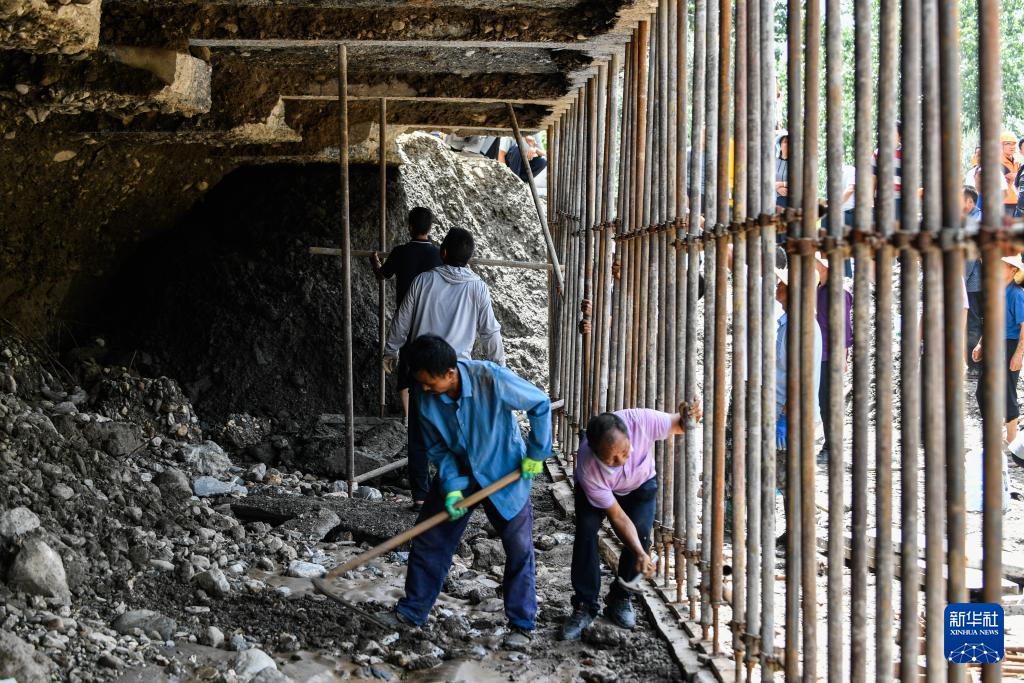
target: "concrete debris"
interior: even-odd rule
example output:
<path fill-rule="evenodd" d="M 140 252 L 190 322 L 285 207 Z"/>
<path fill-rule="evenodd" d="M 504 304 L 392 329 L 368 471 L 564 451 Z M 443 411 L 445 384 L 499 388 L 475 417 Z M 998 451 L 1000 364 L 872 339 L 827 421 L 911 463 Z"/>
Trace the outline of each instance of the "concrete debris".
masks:
<path fill-rule="evenodd" d="M 368 486 L 359 486 L 352 495 L 356 498 L 372 501 L 378 501 L 383 500 L 383 496 L 380 490 L 376 488 Z"/>
<path fill-rule="evenodd" d="M 341 519 L 336 513 L 326 508 L 319 508 L 300 515 L 286 522 L 279 527 L 281 530 L 294 531 L 304 540 L 314 542 L 322 540 L 333 530 L 340 525 Z"/>
<path fill-rule="evenodd" d="M 244 681 L 249 681 L 257 674 L 268 668 L 277 669 L 277 665 L 271 657 L 261 650 L 257 648 L 251 648 L 239 652 L 234 661 L 233 667 L 236 674 Z"/>
<path fill-rule="evenodd" d="M 293 683 L 293 679 L 285 675 L 275 668 L 267 667 L 262 670 L 252 678 L 250 683 Z"/>
<path fill-rule="evenodd" d="M 201 498 L 235 494 L 244 496 L 248 493 L 247 488 L 237 483 L 221 481 L 212 476 L 201 476 L 194 479 L 192 484 L 192 488 L 195 495 Z"/>
<path fill-rule="evenodd" d="M 27 534 L 39 528 L 40 521 L 37 515 L 30 510 L 24 507 L 18 507 L 5 511 L 0 517 L 0 538 L 10 540 Z"/>
<path fill-rule="evenodd" d="M 319 564 L 295 560 L 290 563 L 288 569 L 288 575 L 297 578 L 318 578 L 323 576 L 326 572 L 326 568 Z"/>
<path fill-rule="evenodd" d="M 245 476 L 246 480 L 252 482 L 259 483 L 263 481 L 267 472 L 267 464 L 260 462 L 248 469 Z"/>
<path fill-rule="evenodd" d="M 56 598 L 65 603 L 70 602 L 71 596 L 62 559 L 59 554 L 39 538 L 28 538 L 17 554 L 9 572 L 8 581 L 12 588 L 34 595 Z"/>
<path fill-rule="evenodd" d="M 144 610 L 131 610 L 119 616 L 112 624 L 112 628 L 119 633 L 125 635 L 131 634 L 136 630 L 150 637 L 154 636 L 163 641 L 171 640 L 177 628 L 177 621 L 158 612 L 142 609 Z"/>
<path fill-rule="evenodd" d="M 182 449 L 185 462 L 200 474 L 215 476 L 223 475 L 233 465 L 227 455 L 219 445 L 212 441 L 204 441 L 197 444 L 186 444 Z"/>

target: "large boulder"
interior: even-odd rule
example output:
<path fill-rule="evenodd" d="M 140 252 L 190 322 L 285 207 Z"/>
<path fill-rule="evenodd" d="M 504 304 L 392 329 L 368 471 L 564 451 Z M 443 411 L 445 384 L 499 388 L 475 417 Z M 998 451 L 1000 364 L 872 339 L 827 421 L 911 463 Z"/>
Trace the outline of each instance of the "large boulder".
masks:
<path fill-rule="evenodd" d="M 28 538 L 21 547 L 10 570 L 8 582 L 12 588 L 31 594 L 57 598 L 66 603 L 70 603 L 70 591 L 68 587 L 64 566 L 60 555 L 39 538 Z"/>
<path fill-rule="evenodd" d="M 0 679 L 13 679 L 19 683 L 49 683 L 54 670 L 53 662 L 37 651 L 30 645 L 9 631 L 0 629 Z"/>

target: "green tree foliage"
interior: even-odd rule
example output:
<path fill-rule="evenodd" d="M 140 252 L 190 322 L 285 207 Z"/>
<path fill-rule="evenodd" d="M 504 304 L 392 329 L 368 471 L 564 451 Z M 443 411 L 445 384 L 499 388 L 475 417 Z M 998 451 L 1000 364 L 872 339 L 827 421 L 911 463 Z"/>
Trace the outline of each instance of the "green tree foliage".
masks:
<path fill-rule="evenodd" d="M 1000 22 L 1000 49 L 1003 96 L 1003 117 L 1005 124 L 1019 136 L 1024 134 L 1024 0 L 1002 0 Z M 979 38 L 977 4 L 975 0 L 963 0 L 960 4 L 962 121 L 965 137 L 972 147 L 977 138 L 977 131 L 980 125 L 978 101 L 978 54 Z"/>

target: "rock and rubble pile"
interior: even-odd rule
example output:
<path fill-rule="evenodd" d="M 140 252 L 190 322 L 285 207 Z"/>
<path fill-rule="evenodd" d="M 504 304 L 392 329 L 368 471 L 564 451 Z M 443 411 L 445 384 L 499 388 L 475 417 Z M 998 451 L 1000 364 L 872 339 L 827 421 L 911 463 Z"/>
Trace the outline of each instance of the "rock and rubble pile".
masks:
<path fill-rule="evenodd" d="M 291 468 L 281 454 L 310 442 L 337 437 L 337 417 L 325 414 L 311 433 L 280 437 L 281 424 L 239 414 L 207 432 L 177 384 L 169 378 L 147 379 L 125 368 L 105 367 L 90 359 L 51 363 L 13 337 L 0 337 L 0 676 L 20 681 L 197 680 L 268 683 L 362 679 L 396 680 L 436 666 L 440 678 L 466 678 L 460 667 L 501 675 L 614 680 L 601 672 L 616 672 L 625 680 L 670 680 L 675 674 L 666 647 L 645 625 L 626 638 L 598 623 L 584 645 L 555 643 L 552 635 L 568 609 L 572 522 L 558 518 L 550 498 L 538 483 L 534 496 L 541 634 L 527 651 L 505 651 L 501 576 L 505 553 L 483 515 L 475 514 L 459 547 L 438 605 L 424 629 L 384 630 L 313 591 L 310 580 L 416 522 L 404 491 L 386 485 L 362 486 L 350 497 L 346 482 Z M 389 611 L 401 593 L 408 548 L 401 548 L 343 577 L 336 585 L 345 598 L 371 614 Z M 362 450 L 377 459 L 390 458 L 404 433 L 393 421 L 364 418 L 357 427 Z M 276 451 L 273 465 L 250 456 L 264 443 Z M 279 438 L 288 442 L 279 450 L 272 442 Z"/>
<path fill-rule="evenodd" d="M 239 413 L 310 424 L 322 413 L 341 413 L 344 403 L 342 368 L 342 276 L 340 259 L 308 254 L 310 246 L 339 246 L 340 235 L 337 167 L 329 163 L 300 166 L 271 165 L 241 169 L 222 180 L 176 228 L 145 243 L 131 257 L 94 314 L 111 336 L 111 345 L 119 361 L 152 376 L 169 375 L 180 381 L 211 429 Z M 544 240 L 527 187 L 504 166 L 483 157 L 473 159 L 451 151 L 435 138 L 423 133 L 398 137 L 396 155 L 401 165 L 388 169 L 388 244 L 408 241 L 406 218 L 410 207 L 428 206 L 437 217 L 432 238 L 438 242 L 452 226 L 472 230 L 480 257 L 545 262 Z M 481 267 L 477 271 L 488 285 L 505 340 L 509 367 L 543 387 L 547 381 L 547 278 L 544 272 Z M 357 258 L 352 271 L 356 415 L 378 415 L 378 286 L 366 258 Z M 379 213 L 377 166 L 353 166 L 351 170 L 351 230 L 354 249 L 376 248 Z M 391 415 L 401 414 L 393 379 L 388 379 Z M 394 301 L 393 283 L 387 283 L 388 321 Z M 259 430 L 259 425 L 244 425 L 238 431 Z"/>

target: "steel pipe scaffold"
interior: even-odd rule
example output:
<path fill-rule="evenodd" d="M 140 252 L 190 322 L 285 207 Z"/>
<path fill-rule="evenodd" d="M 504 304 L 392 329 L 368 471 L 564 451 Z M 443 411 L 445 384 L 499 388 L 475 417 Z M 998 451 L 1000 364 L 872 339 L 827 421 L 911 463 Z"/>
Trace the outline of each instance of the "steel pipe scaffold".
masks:
<path fill-rule="evenodd" d="M 636 458 L 650 458 L 658 483 L 651 543 L 659 552 L 656 588 L 703 649 L 736 680 L 837 681 L 964 681 L 969 665 L 948 662 L 941 637 L 945 605 L 966 600 L 971 587 L 998 603 L 1002 585 L 1002 448 L 1008 375 L 1005 320 L 1008 254 L 1020 251 L 1005 221 L 999 168 L 1000 109 L 998 1 L 978 0 L 982 220 L 977 231 L 963 225 L 959 16 L 957 6 L 935 0 L 882 0 L 875 14 L 870 3 L 745 0 L 659 0 L 635 26 L 623 51 L 602 57 L 567 107 L 549 124 L 549 206 L 554 252 L 565 264 L 564 301 L 551 302 L 552 395 L 566 400 L 556 422 L 559 453 L 571 471 L 586 421 L 603 411 L 646 408 L 680 416 L 683 435 L 670 436 Z M 983 451 L 981 543 L 969 546 L 964 444 L 979 443 Z M 965 277 L 980 254 L 982 339 L 979 349 L 966 349 Z M 785 55 L 776 52 L 776 18 L 785 21 Z M 981 358 L 980 378 L 963 370 L 972 351 Z M 984 680 L 998 680 L 1000 665 L 983 664 Z M 698 403 L 705 417 L 698 421 L 688 411 Z M 976 394 L 982 420 L 967 405 Z"/>

